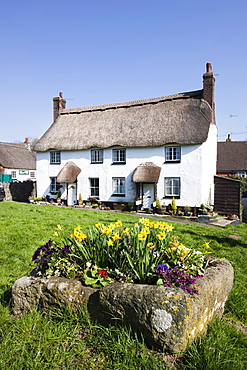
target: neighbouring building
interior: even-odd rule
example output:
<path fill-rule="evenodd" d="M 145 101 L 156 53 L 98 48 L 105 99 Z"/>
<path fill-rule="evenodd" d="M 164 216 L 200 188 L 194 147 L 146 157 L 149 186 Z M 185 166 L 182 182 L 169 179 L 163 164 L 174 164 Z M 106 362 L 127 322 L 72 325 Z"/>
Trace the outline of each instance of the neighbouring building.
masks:
<path fill-rule="evenodd" d="M 247 141 L 232 141 L 229 134 L 225 142 L 217 142 L 217 175 L 224 176 L 226 177 L 230 175 L 235 176 L 247 177 Z"/>
<path fill-rule="evenodd" d="M 29 180 L 36 181 L 36 154 L 32 151 L 30 145 L 29 140 L 30 139 L 26 138 L 24 143 L 17 144 L 0 142 L 0 181 L 6 182 L 2 179 L 8 179 L 11 181 L 15 180 L 23 182 Z"/>
<path fill-rule="evenodd" d="M 76 203 L 80 193 L 84 199 L 97 198 L 106 204 L 133 202 L 137 201 L 145 208 L 150 208 L 156 197 L 160 199 L 162 204 L 167 205 L 175 198 L 178 206 L 194 206 L 199 207 L 203 204 L 214 205 L 214 177 L 216 173 L 217 129 L 215 121 L 214 94 L 215 79 L 210 62 L 206 64 L 206 71 L 203 75 L 203 88 L 200 90 L 155 98 L 119 103 L 68 109 L 61 93 L 53 99 L 54 109 L 54 122 L 35 145 L 37 156 L 37 195 L 56 197 L 59 189 L 62 193 L 62 198 L 66 199 L 68 206 Z"/>

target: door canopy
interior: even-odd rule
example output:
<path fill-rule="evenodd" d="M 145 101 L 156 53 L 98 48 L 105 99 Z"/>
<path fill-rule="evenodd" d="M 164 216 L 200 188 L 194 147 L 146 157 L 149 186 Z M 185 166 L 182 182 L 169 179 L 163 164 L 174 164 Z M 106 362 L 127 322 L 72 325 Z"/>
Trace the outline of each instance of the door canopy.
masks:
<path fill-rule="evenodd" d="M 161 167 L 160 167 L 156 165 L 152 162 L 145 162 L 140 165 L 135 169 L 132 180 L 133 182 L 142 183 L 158 183 L 159 178 L 161 170 Z"/>
<path fill-rule="evenodd" d="M 74 183 L 77 178 L 77 177 L 81 171 L 81 169 L 75 164 L 71 161 L 70 161 L 65 164 L 65 165 L 60 171 L 57 177 L 57 182 L 60 183 Z"/>

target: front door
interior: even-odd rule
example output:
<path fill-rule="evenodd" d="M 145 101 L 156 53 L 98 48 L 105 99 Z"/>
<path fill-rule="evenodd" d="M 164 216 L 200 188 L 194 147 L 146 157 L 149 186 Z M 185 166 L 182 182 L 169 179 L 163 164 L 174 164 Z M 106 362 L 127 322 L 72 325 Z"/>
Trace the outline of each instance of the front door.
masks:
<path fill-rule="evenodd" d="M 68 184 L 68 188 L 67 205 L 70 206 L 74 206 L 77 202 L 77 193 L 76 184 L 74 183 L 70 183 L 72 184 Z"/>
<path fill-rule="evenodd" d="M 143 208 L 146 209 L 150 209 L 154 201 L 154 184 L 150 183 L 143 183 Z"/>

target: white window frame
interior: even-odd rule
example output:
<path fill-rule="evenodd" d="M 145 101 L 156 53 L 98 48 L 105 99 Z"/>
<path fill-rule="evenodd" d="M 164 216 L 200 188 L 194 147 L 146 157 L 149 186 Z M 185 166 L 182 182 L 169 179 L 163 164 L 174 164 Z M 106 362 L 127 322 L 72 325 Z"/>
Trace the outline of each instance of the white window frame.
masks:
<path fill-rule="evenodd" d="M 181 160 L 181 147 L 179 146 L 168 146 L 166 147 L 165 148 L 165 162 L 180 162 Z"/>
<path fill-rule="evenodd" d="M 103 163 L 103 150 L 101 149 L 92 149 L 91 152 L 91 163 Z"/>
<path fill-rule="evenodd" d="M 241 177 L 246 178 L 246 171 L 239 171 L 238 170 L 237 175 Z"/>
<path fill-rule="evenodd" d="M 165 180 L 165 197 L 172 197 L 179 198 L 180 196 L 180 178 L 178 177 L 166 177 Z"/>
<path fill-rule="evenodd" d="M 17 179 L 17 171 L 11 171 L 12 179 Z"/>
<path fill-rule="evenodd" d="M 53 192 L 58 192 L 58 187 L 59 183 L 57 183 L 57 178 L 55 177 L 50 177 L 50 182 L 51 180 L 50 185 L 50 193 Z"/>
<path fill-rule="evenodd" d="M 126 162 L 126 149 L 122 148 L 117 148 L 112 150 L 112 159 L 114 164 L 125 164 Z"/>
<path fill-rule="evenodd" d="M 112 177 L 113 194 L 114 195 L 121 196 L 125 196 L 125 178 L 123 177 L 114 177 L 113 179 Z"/>
<path fill-rule="evenodd" d="M 90 197 L 97 198 L 99 198 L 99 178 L 89 178 L 90 193 Z M 98 182 L 98 184 L 95 184 L 95 182 Z"/>
<path fill-rule="evenodd" d="M 50 154 L 50 164 L 61 164 L 61 152 L 59 151 L 51 151 Z"/>
<path fill-rule="evenodd" d="M 35 177 L 35 172 L 34 171 L 30 171 L 30 178 L 35 178 L 36 176 Z"/>

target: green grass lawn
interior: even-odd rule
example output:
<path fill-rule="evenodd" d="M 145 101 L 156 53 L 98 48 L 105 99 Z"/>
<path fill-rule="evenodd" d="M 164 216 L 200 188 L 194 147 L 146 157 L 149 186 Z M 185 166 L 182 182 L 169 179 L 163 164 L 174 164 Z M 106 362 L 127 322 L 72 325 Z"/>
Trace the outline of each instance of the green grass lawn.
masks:
<path fill-rule="evenodd" d="M 136 222 L 138 216 L 111 212 L 84 210 L 8 202 L 1 202 L 0 207 L 0 364 L 0 369 L 84 369 L 171 369 L 174 358 L 149 350 L 128 329 L 114 328 L 106 328 L 92 325 L 84 314 L 78 315 L 71 312 L 57 312 L 45 315 L 39 312 L 32 312 L 19 317 L 12 317 L 10 303 L 11 287 L 15 280 L 29 273 L 32 269 L 31 258 L 35 250 L 50 239 L 57 224 L 62 225 L 65 232 L 69 235 L 77 225 L 81 225 L 84 230 L 98 222 L 109 223 L 120 219 L 128 226 Z M 176 360 L 176 369 L 210 369 L 239 370 L 247 368 L 246 354 L 247 312 L 247 224 L 222 228 L 212 228 L 197 224 L 184 224 L 174 223 L 174 232 L 186 246 L 198 248 L 205 242 L 209 242 L 211 247 L 210 253 L 214 256 L 228 259 L 234 267 L 235 277 L 234 285 L 225 309 L 223 318 L 214 320 L 205 334 L 192 344 L 183 357 Z"/>

